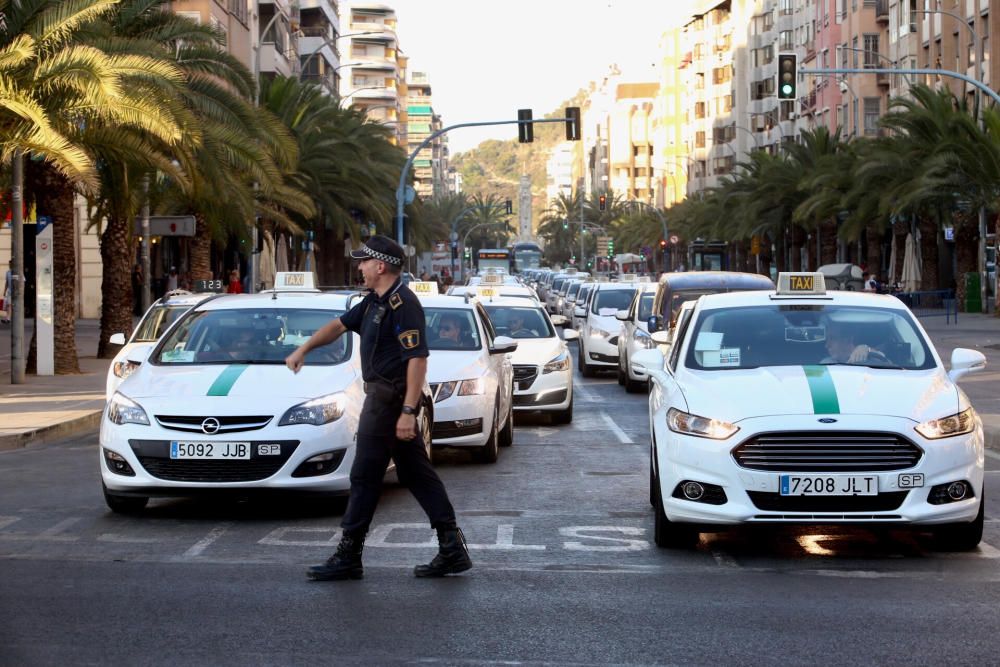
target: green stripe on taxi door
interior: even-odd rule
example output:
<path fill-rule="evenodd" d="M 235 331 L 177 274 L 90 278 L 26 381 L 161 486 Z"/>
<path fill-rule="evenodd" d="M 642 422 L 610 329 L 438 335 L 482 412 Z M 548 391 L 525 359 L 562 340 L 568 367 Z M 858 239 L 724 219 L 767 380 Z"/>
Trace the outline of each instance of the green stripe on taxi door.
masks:
<path fill-rule="evenodd" d="M 227 396 L 232 387 L 243 372 L 248 368 L 248 364 L 236 364 L 227 367 L 212 384 L 207 393 L 208 396 Z"/>
<path fill-rule="evenodd" d="M 803 366 L 812 399 L 815 414 L 837 414 L 841 412 L 835 386 L 828 367 L 824 366 Z"/>

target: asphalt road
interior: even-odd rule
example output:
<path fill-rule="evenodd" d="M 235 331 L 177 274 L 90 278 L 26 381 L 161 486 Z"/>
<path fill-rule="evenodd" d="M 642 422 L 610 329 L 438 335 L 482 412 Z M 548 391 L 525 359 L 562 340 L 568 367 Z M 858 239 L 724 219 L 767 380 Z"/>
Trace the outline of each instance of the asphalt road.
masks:
<path fill-rule="evenodd" d="M 995 664 L 1000 657 L 1000 513 L 994 500 L 987 505 L 985 542 L 976 553 L 935 552 L 927 535 L 845 528 L 744 530 L 704 535 L 696 550 L 662 551 L 652 544 L 653 513 L 648 501 L 646 397 L 626 394 L 610 376 L 578 381 L 574 424 L 560 428 L 536 419 L 517 423 L 514 443 L 494 465 L 472 464 L 462 452 L 439 457 L 438 464 L 471 547 L 475 569 L 448 580 L 415 580 L 411 568 L 435 554 L 435 539 L 415 501 L 399 486 L 388 486 L 365 550 L 366 579 L 339 583 L 306 581 L 304 568 L 325 559 L 338 541 L 338 516 L 325 501 L 293 499 L 244 502 L 156 500 L 142 517 L 115 516 L 101 498 L 96 434 L 54 445 L 0 453 L 0 665 L 316 664 L 629 664 Z M 990 451 L 987 499 L 1000 498 L 1000 460 Z"/>

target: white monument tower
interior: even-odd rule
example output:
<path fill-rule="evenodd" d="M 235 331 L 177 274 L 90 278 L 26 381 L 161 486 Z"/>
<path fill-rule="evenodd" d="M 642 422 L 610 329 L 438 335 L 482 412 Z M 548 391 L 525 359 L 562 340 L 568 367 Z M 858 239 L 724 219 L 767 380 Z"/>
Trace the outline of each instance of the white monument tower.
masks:
<path fill-rule="evenodd" d="M 518 202 L 519 240 L 526 241 L 532 240 L 533 236 L 532 223 L 532 210 L 531 179 L 529 175 L 522 175 L 520 179 Z"/>

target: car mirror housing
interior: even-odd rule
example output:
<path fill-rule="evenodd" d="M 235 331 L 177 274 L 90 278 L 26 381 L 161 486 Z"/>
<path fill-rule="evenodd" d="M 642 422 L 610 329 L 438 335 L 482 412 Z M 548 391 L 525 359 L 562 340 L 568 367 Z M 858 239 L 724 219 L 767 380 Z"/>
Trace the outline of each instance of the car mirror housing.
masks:
<path fill-rule="evenodd" d="M 952 353 L 951 360 L 951 369 L 948 373 L 949 378 L 954 382 L 969 373 L 978 371 L 986 368 L 986 357 L 980 352 L 975 350 L 964 348 L 955 348 Z"/>
<path fill-rule="evenodd" d="M 662 320 L 661 316 L 657 315 L 653 315 L 648 318 L 647 323 L 647 329 L 650 334 L 661 330 L 662 326 Z"/>
<path fill-rule="evenodd" d="M 145 362 L 154 346 L 153 344 L 143 344 L 135 347 L 128 352 L 126 356 L 127 361 L 139 364 Z"/>
<path fill-rule="evenodd" d="M 113 345 L 117 345 L 121 346 L 126 344 L 126 340 L 123 333 L 115 333 L 110 336 L 109 340 L 109 344 Z"/>
<path fill-rule="evenodd" d="M 660 344 L 670 344 L 669 335 L 669 331 L 658 330 L 651 333 L 651 338 L 655 343 Z"/>
<path fill-rule="evenodd" d="M 580 307 L 576 307 L 574 310 L 574 315 L 575 317 L 579 317 L 581 318 L 586 317 L 586 312 L 584 308 Z"/>
<path fill-rule="evenodd" d="M 628 314 L 628 310 L 618 310 L 615 315 L 616 319 L 624 322 L 629 320 Z"/>
<path fill-rule="evenodd" d="M 562 335 L 563 340 L 567 341 L 572 340 L 579 340 L 579 332 L 573 329 L 567 329 L 563 331 L 563 337 Z"/>
<path fill-rule="evenodd" d="M 490 348 L 490 354 L 502 354 L 515 352 L 519 344 L 514 339 L 504 336 L 498 336 L 494 341 L 492 346 Z"/>

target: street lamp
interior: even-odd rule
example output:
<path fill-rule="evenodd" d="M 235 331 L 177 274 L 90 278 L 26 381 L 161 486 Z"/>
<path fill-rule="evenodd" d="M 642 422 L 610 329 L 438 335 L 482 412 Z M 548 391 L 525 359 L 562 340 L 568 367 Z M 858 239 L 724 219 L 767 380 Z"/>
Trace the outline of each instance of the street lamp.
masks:
<path fill-rule="evenodd" d="M 851 136 L 858 137 L 858 109 L 859 99 L 852 86 L 847 82 L 846 78 L 842 77 L 838 79 L 839 88 L 842 95 L 843 94 L 849 92 L 852 94 L 853 124 Z"/>
<path fill-rule="evenodd" d="M 757 112 L 749 111 L 748 114 L 752 117 L 761 116 L 765 116 L 766 118 L 770 118 L 773 112 L 775 117 L 775 122 L 774 124 L 778 129 L 783 143 L 785 139 L 785 136 L 777 108 L 772 110 L 761 112 Z"/>
<path fill-rule="evenodd" d="M 760 143 L 753 132 L 747 128 L 737 125 L 734 122 L 733 127 L 736 129 L 741 130 L 748 133 L 753 141 L 757 150 L 761 149 Z"/>

